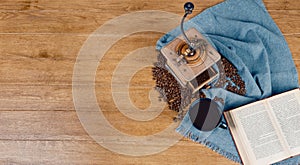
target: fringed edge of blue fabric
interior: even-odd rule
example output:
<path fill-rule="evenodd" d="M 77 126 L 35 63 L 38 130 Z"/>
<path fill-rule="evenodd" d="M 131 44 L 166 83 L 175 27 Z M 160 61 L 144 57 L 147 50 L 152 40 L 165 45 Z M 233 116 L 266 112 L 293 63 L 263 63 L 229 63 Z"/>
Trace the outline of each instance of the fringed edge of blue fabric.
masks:
<path fill-rule="evenodd" d="M 205 137 L 203 141 L 200 137 L 201 136 L 200 134 L 196 132 L 192 132 L 191 130 L 184 128 L 181 124 L 178 128 L 177 126 L 176 132 L 177 132 L 187 138 L 192 140 L 193 141 L 201 144 L 209 148 L 213 151 L 214 151 L 230 160 L 235 161 L 233 162 L 241 163 L 240 158 L 236 156 L 231 153 L 224 151 L 226 150 L 219 149 L 221 148 L 211 142 L 206 140 L 206 138 Z"/>

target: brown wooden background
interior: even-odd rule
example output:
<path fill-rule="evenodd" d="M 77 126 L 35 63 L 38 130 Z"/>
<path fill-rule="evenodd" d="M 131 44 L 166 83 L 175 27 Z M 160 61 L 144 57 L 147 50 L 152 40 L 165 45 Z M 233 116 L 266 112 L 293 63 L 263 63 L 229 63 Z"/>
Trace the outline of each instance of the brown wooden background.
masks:
<path fill-rule="evenodd" d="M 72 98 L 72 79 L 73 67 L 78 53 L 84 42 L 91 33 L 107 21 L 117 16 L 134 11 L 147 10 L 161 10 L 180 14 L 184 13 L 182 7 L 185 1 L 159 0 L 142 1 L 134 0 L 114 0 L 108 1 L 96 0 L 0 0 L 0 164 L 235 164 L 230 161 L 199 144 L 183 139 L 174 146 L 163 152 L 155 155 L 140 157 L 133 157 L 120 155 L 105 149 L 92 140 L 84 130 L 80 123 L 75 111 Z M 99 66 L 97 74 L 96 82 L 103 85 L 96 87 L 97 96 L 106 117 L 116 128 L 123 132 L 134 135 L 148 135 L 162 130 L 170 124 L 175 113 L 166 109 L 156 120 L 148 122 L 138 122 L 128 119 L 119 113 L 113 103 L 109 87 L 102 84 L 110 85 L 112 71 L 120 59 L 131 51 L 144 46 L 154 46 L 157 39 L 163 34 L 153 33 L 137 33 L 121 40 L 104 56 L 104 61 L 109 65 Z M 284 34 L 292 53 L 299 73 L 300 71 L 300 1 L 294 0 L 264 0 L 268 11 Z M 150 104 L 146 97 L 153 84 L 150 67 L 138 72 L 131 82 L 130 97 L 137 107 L 145 108 Z M 206 8 L 218 3 L 223 0 L 201 0 L 193 2 L 197 5 L 194 13 L 198 13 Z"/>

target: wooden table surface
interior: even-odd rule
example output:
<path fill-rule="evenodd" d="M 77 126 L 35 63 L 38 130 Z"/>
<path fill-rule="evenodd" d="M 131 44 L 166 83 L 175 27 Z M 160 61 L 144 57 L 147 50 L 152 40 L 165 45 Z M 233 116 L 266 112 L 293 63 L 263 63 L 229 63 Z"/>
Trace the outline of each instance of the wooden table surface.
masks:
<path fill-rule="evenodd" d="M 164 151 L 153 155 L 137 157 L 119 154 L 104 148 L 93 140 L 84 129 L 79 120 L 73 103 L 72 88 L 72 75 L 77 56 L 83 44 L 92 33 L 107 21 L 121 15 L 136 11 L 149 10 L 162 10 L 182 15 L 183 11 L 182 7 L 185 1 L 159 0 L 142 1 L 134 0 L 113 0 L 109 1 L 97 0 L 0 0 L 0 7 L 0 155 L 0 164 L 150 164 L 236 164 L 201 145 L 184 138 L 175 145 Z M 147 46 L 154 46 L 156 42 L 163 34 L 156 32 L 144 32 L 130 35 L 118 41 L 104 56 L 102 62 L 98 67 L 96 77 L 96 84 L 102 84 L 95 87 L 98 102 L 106 118 L 116 129 L 127 134 L 140 136 L 154 134 L 164 129 L 172 123 L 172 118 L 176 114 L 166 108 L 154 121 L 140 122 L 129 119 L 118 111 L 112 99 L 110 86 L 112 74 L 119 61 L 128 53 L 139 48 Z M 264 0 L 268 11 L 283 33 L 291 50 L 298 72 L 300 71 L 300 1 L 294 0 Z M 137 107 L 144 109 L 150 104 L 148 93 L 155 83 L 151 78 L 151 68 L 147 67 L 137 72 L 130 82 L 130 98 Z M 196 6 L 194 14 L 199 13 L 205 9 L 222 1 L 223 0 L 203 0 L 194 2 Z"/>

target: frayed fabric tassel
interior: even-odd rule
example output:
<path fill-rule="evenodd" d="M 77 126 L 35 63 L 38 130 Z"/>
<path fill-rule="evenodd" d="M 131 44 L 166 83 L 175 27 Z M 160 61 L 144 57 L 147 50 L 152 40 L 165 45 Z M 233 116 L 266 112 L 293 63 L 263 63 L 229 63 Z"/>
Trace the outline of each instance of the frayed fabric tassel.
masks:
<path fill-rule="evenodd" d="M 200 135 L 195 134 L 187 129 L 188 128 L 184 128 L 181 124 L 176 130 L 176 132 L 177 132 L 185 137 L 190 139 L 195 142 L 199 143 L 207 147 L 221 155 L 227 158 L 228 159 L 241 164 L 240 158 L 234 155 L 219 148 L 219 147 L 212 143 L 208 141 L 204 138 L 200 138 Z"/>

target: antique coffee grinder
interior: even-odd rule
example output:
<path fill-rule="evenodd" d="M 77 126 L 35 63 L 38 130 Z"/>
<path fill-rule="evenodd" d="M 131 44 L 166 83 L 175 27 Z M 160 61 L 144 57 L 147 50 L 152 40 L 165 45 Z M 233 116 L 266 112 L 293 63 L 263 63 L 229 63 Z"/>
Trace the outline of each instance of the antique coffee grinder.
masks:
<path fill-rule="evenodd" d="M 165 59 L 165 67 L 175 78 L 183 88 L 187 88 L 191 89 L 192 93 L 196 93 L 198 91 L 206 85 L 208 86 L 217 78 L 219 73 L 212 66 L 217 63 L 221 58 L 220 54 L 216 51 L 208 41 L 203 37 L 201 33 L 194 28 L 189 29 L 185 32 L 183 27 L 184 21 L 188 14 L 191 14 L 194 6 L 190 1 L 184 4 L 185 13 L 181 21 L 181 29 L 182 35 L 176 38 L 167 45 L 161 49 L 161 53 Z M 196 128 L 202 131 L 210 131 L 217 127 L 220 127 L 226 130 L 227 126 L 222 120 L 222 111 L 220 106 L 213 100 L 200 98 L 192 102 L 192 103 L 189 107 L 189 115 L 190 119 L 195 127 Z"/>
<path fill-rule="evenodd" d="M 158 79 L 167 81 L 170 79 L 164 79 L 168 74 L 163 75 L 164 71 L 156 67 L 153 71 L 157 86 L 161 88 L 159 91 L 163 90 L 162 94 L 168 93 L 164 95 L 169 105 L 169 108 L 178 111 L 177 119 L 181 120 L 185 114 L 184 113 L 185 107 L 189 106 L 188 115 L 194 126 L 196 128 L 202 131 L 210 131 L 217 127 L 220 127 L 226 129 L 227 125 L 222 120 L 222 106 L 218 105 L 218 100 L 206 98 L 202 98 L 199 90 L 205 87 L 209 87 L 218 77 L 219 73 L 214 69 L 214 65 L 221 60 L 221 56 L 204 37 L 199 31 L 194 28 L 190 28 L 185 33 L 183 26 L 185 18 L 192 13 L 194 6 L 190 1 L 184 4 L 185 13 L 181 21 L 181 35 L 176 38 L 161 49 L 159 61 L 163 61 L 162 66 L 172 77 L 172 81 L 161 83 Z M 165 87 L 165 83 L 174 83 L 173 81 L 178 82 L 178 86 L 180 86 L 181 92 L 178 91 L 178 89 L 173 87 L 173 85 Z M 192 98 L 196 98 L 193 102 Z M 193 97 L 198 95 L 200 97 Z"/>
<path fill-rule="evenodd" d="M 194 93 L 205 86 L 209 84 L 217 78 L 218 74 L 212 66 L 220 60 L 221 56 L 210 44 L 202 35 L 201 33 L 194 28 L 189 29 L 185 32 L 183 28 L 184 21 L 187 16 L 192 13 L 194 6 L 191 2 L 188 2 L 184 5 L 185 13 L 181 21 L 181 30 L 182 34 L 176 38 L 167 45 L 161 49 L 161 53 L 166 61 L 165 66 L 168 71 L 175 77 L 182 87 L 186 88 L 190 88 Z"/>

